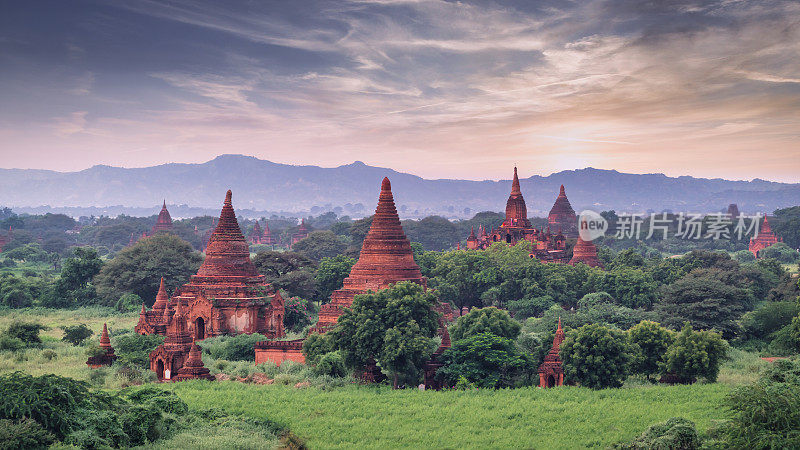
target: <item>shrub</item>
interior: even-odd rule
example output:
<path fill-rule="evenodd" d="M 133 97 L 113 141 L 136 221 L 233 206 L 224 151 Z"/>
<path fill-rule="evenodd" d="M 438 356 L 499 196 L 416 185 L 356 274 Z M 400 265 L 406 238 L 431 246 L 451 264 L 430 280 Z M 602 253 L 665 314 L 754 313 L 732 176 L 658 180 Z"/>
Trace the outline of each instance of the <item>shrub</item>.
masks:
<path fill-rule="evenodd" d="M 91 329 L 84 324 L 82 322 L 81 324 L 72 326 L 65 326 L 59 327 L 64 331 L 64 336 L 62 337 L 62 341 L 71 343 L 72 345 L 77 346 L 81 344 L 84 340 L 90 337 L 93 333 Z"/>
<path fill-rule="evenodd" d="M 19 339 L 28 345 L 37 345 L 42 343 L 41 339 L 39 336 L 40 331 L 47 330 L 47 327 L 40 324 L 31 322 L 31 323 L 19 321 L 14 321 L 4 333 L 8 337 Z"/>
<path fill-rule="evenodd" d="M 455 383 L 462 377 L 480 387 L 489 388 L 512 387 L 520 384 L 527 372 L 531 371 L 529 360 L 526 355 L 519 350 L 511 339 L 494 335 L 488 332 L 481 333 L 454 342 L 451 348 L 443 353 L 441 359 L 444 365 L 437 371 L 437 377 L 445 380 L 449 384 Z"/>
<path fill-rule="evenodd" d="M 285 301 L 285 308 L 284 325 L 288 331 L 298 332 L 312 323 L 311 319 L 315 312 L 313 304 L 308 301 L 298 297 L 291 297 Z"/>
<path fill-rule="evenodd" d="M 663 364 L 666 352 L 673 340 L 672 332 L 662 327 L 658 323 L 647 321 L 642 321 L 637 325 L 628 330 L 628 336 L 631 343 L 634 344 L 634 356 L 632 368 L 632 372 L 645 375 L 649 377 L 659 372 L 661 363 Z"/>
<path fill-rule="evenodd" d="M 687 322 L 670 346 L 664 358 L 663 372 L 675 374 L 681 382 L 690 383 L 700 376 L 711 382 L 715 382 L 719 371 L 719 367 L 722 361 L 726 356 L 728 349 L 727 343 L 718 333 L 710 331 L 703 331 L 695 332 Z"/>
<path fill-rule="evenodd" d="M 339 351 L 335 351 L 324 354 L 320 357 L 313 371 L 318 375 L 326 375 L 334 377 L 343 377 L 347 376 L 347 371 L 343 360 Z"/>
<path fill-rule="evenodd" d="M 231 361 L 255 361 L 255 342 L 268 340 L 268 337 L 257 333 L 252 334 L 241 334 L 234 336 L 223 336 L 211 338 L 198 342 L 202 349 L 208 353 L 215 359 L 223 359 Z"/>
<path fill-rule="evenodd" d="M 116 337 L 114 343 L 115 353 L 118 357 L 118 361 L 123 364 L 133 364 L 146 367 L 149 365 L 149 353 L 164 342 L 164 337 L 157 335 L 149 335 L 127 334 L 122 336 Z"/>
<path fill-rule="evenodd" d="M 43 428 L 40 424 L 30 418 L 25 418 L 19 421 L 15 421 L 4 419 L 0 419 L 0 450 L 22 450 L 47 448 L 46 447 L 55 442 L 55 436 Z"/>
<path fill-rule="evenodd" d="M 698 448 L 700 444 L 700 440 L 694 423 L 681 417 L 674 417 L 664 422 L 650 426 L 644 433 L 629 442 L 616 444 L 614 448 L 630 450 L 662 449 L 666 450 L 672 449 L 679 450 L 693 450 Z"/>
<path fill-rule="evenodd" d="M 762 339 L 788 325 L 792 322 L 792 318 L 800 314 L 800 307 L 795 301 L 780 301 L 778 302 L 767 302 L 755 310 L 747 313 L 742 317 L 741 322 L 747 336 L 758 338 Z"/>
<path fill-rule="evenodd" d="M 561 344 L 560 355 L 564 365 L 565 377 L 568 381 L 578 382 L 583 386 L 595 389 L 613 387 L 621 387 L 629 373 L 631 360 L 630 347 L 623 332 L 595 324 L 589 324 L 567 333 L 566 340 Z"/>
<path fill-rule="evenodd" d="M 140 309 L 143 302 L 140 296 L 131 292 L 126 294 L 122 295 L 116 303 L 115 307 L 118 311 L 123 312 L 131 312 L 136 311 Z"/>
<path fill-rule="evenodd" d="M 26 346 L 25 342 L 17 338 L 12 337 L 5 335 L 0 335 L 0 351 L 6 351 L 15 352 L 25 348 Z"/>
<path fill-rule="evenodd" d="M 556 303 L 550 295 L 530 298 L 524 298 L 517 300 L 512 300 L 508 302 L 507 308 L 516 320 L 523 320 L 529 317 L 539 316 L 540 315 Z"/>
<path fill-rule="evenodd" d="M 512 340 L 516 339 L 520 332 L 521 328 L 521 324 L 510 317 L 506 311 L 498 309 L 494 307 L 472 309 L 469 314 L 459 317 L 455 324 L 452 325 L 449 330 L 452 340 L 456 341 L 486 332 L 493 334 L 496 336 Z"/>
<path fill-rule="evenodd" d="M 49 361 L 54 359 L 57 358 L 57 353 L 53 350 L 47 349 L 41 352 L 41 354 L 43 358 Z"/>
<path fill-rule="evenodd" d="M 307 363 L 313 366 L 317 364 L 318 360 L 324 355 L 334 350 L 332 340 L 328 334 L 319 334 L 315 333 L 310 335 L 309 335 L 303 343 L 302 351 Z"/>

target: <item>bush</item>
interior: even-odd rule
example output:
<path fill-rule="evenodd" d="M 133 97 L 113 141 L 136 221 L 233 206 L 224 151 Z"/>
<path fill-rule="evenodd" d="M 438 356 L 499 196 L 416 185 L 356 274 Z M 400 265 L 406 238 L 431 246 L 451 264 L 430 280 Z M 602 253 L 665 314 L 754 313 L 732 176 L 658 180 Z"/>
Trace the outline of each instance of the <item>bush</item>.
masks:
<path fill-rule="evenodd" d="M 299 297 L 291 297 L 285 301 L 285 308 L 284 325 L 286 329 L 292 332 L 298 332 L 312 323 L 311 317 L 315 314 L 315 309 L 312 303 Z"/>
<path fill-rule="evenodd" d="M 42 350 L 41 356 L 45 359 L 49 361 L 50 361 L 57 358 L 57 353 L 53 350 L 47 349 L 43 351 Z"/>
<path fill-rule="evenodd" d="M 742 317 L 741 322 L 747 336 L 762 339 L 788 325 L 792 322 L 792 318 L 800 314 L 800 306 L 794 301 L 783 301 L 779 302 L 767 302 L 755 310 L 747 313 Z"/>
<path fill-rule="evenodd" d="M 42 342 L 39 336 L 40 331 L 47 330 L 47 327 L 37 323 L 31 323 L 19 321 L 14 321 L 4 333 L 7 337 L 19 339 L 27 345 L 38 345 Z"/>
<path fill-rule="evenodd" d="M 488 332 L 483 332 L 455 341 L 450 348 L 442 354 L 441 360 L 444 365 L 437 371 L 437 378 L 445 380 L 447 384 L 453 385 L 462 377 L 480 387 L 489 388 L 514 387 L 522 384 L 524 378 L 528 373 L 533 371 L 528 357 L 519 350 L 511 339 L 494 335 Z"/>
<path fill-rule="evenodd" d="M 631 349 L 623 332 L 595 324 L 589 324 L 567 333 L 566 338 L 561 345 L 560 355 L 563 362 L 566 380 L 570 382 L 578 382 L 583 386 L 595 389 L 613 387 L 621 387 L 629 373 L 631 361 Z"/>
<path fill-rule="evenodd" d="M 145 367 L 149 367 L 149 353 L 164 342 L 164 337 L 157 335 L 140 335 L 132 333 L 116 337 L 114 343 L 115 353 L 118 357 L 118 361 L 123 364 L 133 364 Z"/>
<path fill-rule="evenodd" d="M 700 445 L 700 440 L 694 423 L 681 417 L 674 417 L 664 422 L 650 426 L 646 431 L 636 438 L 629 442 L 617 444 L 613 448 L 632 450 L 663 449 L 666 450 L 672 449 L 679 450 L 692 450 L 697 449 Z"/>
<path fill-rule="evenodd" d="M 687 322 L 667 351 L 662 370 L 667 373 L 675 374 L 681 382 L 688 383 L 694 382 L 700 375 L 710 382 L 715 382 L 719 371 L 719 366 L 727 354 L 728 348 L 727 342 L 718 333 L 710 331 L 703 331 L 695 332 Z"/>
<path fill-rule="evenodd" d="M 0 450 L 22 450 L 47 448 L 46 447 L 55 442 L 55 436 L 43 428 L 40 424 L 30 418 L 25 418 L 19 421 L 15 421 L 4 419 L 0 419 Z"/>
<path fill-rule="evenodd" d="M 132 312 L 140 310 L 143 303 L 142 299 L 137 294 L 129 293 L 120 297 L 115 306 L 116 309 L 121 312 Z"/>
<path fill-rule="evenodd" d="M 660 368 L 664 361 L 664 357 L 673 339 L 672 333 L 655 322 L 644 321 L 628 330 L 628 336 L 631 343 L 634 344 L 634 358 L 631 372 L 645 375 L 649 377 L 659 372 Z"/>
<path fill-rule="evenodd" d="M 255 361 L 255 342 L 267 340 L 270 338 L 260 334 L 254 333 L 252 334 L 241 334 L 234 336 L 223 336 L 211 338 L 198 342 L 202 349 L 215 359 L 223 359 L 231 361 Z"/>
<path fill-rule="evenodd" d="M 456 341 L 483 333 L 490 333 L 496 336 L 512 340 L 517 338 L 521 329 L 521 324 L 510 317 L 506 311 L 498 309 L 494 307 L 486 307 L 488 308 L 473 309 L 469 314 L 459 317 L 457 321 L 449 329 L 452 341 Z"/>
<path fill-rule="evenodd" d="M 516 320 L 523 320 L 529 317 L 539 316 L 540 315 L 556 303 L 550 295 L 530 298 L 524 298 L 517 300 L 512 300 L 508 302 L 507 308 Z"/>
<path fill-rule="evenodd" d="M 347 371 L 343 359 L 339 351 L 335 351 L 324 354 L 320 357 L 313 371 L 318 375 L 326 375 L 334 377 L 343 377 L 347 376 Z"/>
<path fill-rule="evenodd" d="M 81 324 L 72 326 L 64 326 L 60 327 L 64 333 L 64 336 L 62 337 L 62 341 L 70 343 L 75 346 L 79 345 L 93 334 L 92 330 L 84 324 L 82 322 Z"/>
<path fill-rule="evenodd" d="M 773 258 L 780 262 L 789 264 L 797 262 L 800 258 L 800 254 L 783 242 L 779 242 L 764 249 L 759 252 L 759 256 L 763 258 Z"/>
<path fill-rule="evenodd" d="M 770 338 L 772 339 L 767 348 L 768 353 L 775 356 L 788 356 L 796 354 L 800 351 L 800 334 L 797 329 L 800 328 L 800 319 L 795 318 L 792 322 L 771 335 Z"/>
<path fill-rule="evenodd" d="M 6 351 L 15 352 L 26 348 L 26 344 L 21 340 L 17 338 L 11 337 L 4 334 L 0 336 L 0 351 Z"/>
<path fill-rule="evenodd" d="M 308 336 L 303 343 L 302 351 L 307 363 L 312 366 L 316 365 L 322 356 L 331 352 L 335 349 L 332 340 L 327 334 L 319 334 L 315 333 Z"/>
<path fill-rule="evenodd" d="M 773 367 L 766 371 L 758 382 L 735 389 L 726 400 L 725 405 L 729 408 L 730 420 L 718 429 L 714 436 L 719 440 L 720 448 L 755 448 L 759 449 L 796 448 L 800 447 L 800 364 L 796 361 L 776 361 Z"/>

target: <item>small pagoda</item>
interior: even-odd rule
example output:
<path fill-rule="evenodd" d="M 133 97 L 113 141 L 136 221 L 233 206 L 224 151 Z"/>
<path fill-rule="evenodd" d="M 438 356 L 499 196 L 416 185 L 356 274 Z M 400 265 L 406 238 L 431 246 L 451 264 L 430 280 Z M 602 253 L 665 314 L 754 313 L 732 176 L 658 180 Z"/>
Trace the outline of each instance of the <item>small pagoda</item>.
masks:
<path fill-rule="evenodd" d="M 759 257 L 758 252 L 779 242 L 782 242 L 782 239 L 777 237 L 777 236 L 771 229 L 771 227 L 768 221 L 768 218 L 765 214 L 763 223 L 758 231 L 757 235 L 753 238 L 750 239 L 749 246 L 749 251 L 757 258 Z"/>
<path fill-rule="evenodd" d="M 149 354 L 150 365 L 150 369 L 155 372 L 159 381 L 166 381 L 171 380 L 173 376 L 177 374 L 179 369 L 185 364 L 194 341 L 192 335 L 188 329 L 186 315 L 182 303 L 177 302 L 174 313 L 169 316 L 165 341 Z"/>
<path fill-rule="evenodd" d="M 105 353 L 95 356 L 90 356 L 86 363 L 88 367 L 94 369 L 112 365 L 117 358 L 115 354 L 114 349 L 111 345 L 106 322 L 104 324 L 98 347 Z"/>
<path fill-rule="evenodd" d="M 561 325 L 561 319 L 559 318 L 558 324 L 552 347 L 545 357 L 543 362 L 540 366 L 538 372 L 540 376 L 540 382 L 539 387 L 546 388 L 561 386 L 564 384 L 564 374 L 563 365 L 559 353 L 561 343 L 565 340 L 565 335 Z"/>
<path fill-rule="evenodd" d="M 597 267 L 602 269 L 603 265 L 599 260 L 597 254 L 597 249 L 592 241 L 585 241 L 579 236 L 576 244 L 573 250 L 573 256 L 568 264 L 573 266 L 578 263 L 582 263 L 590 267 Z"/>
<path fill-rule="evenodd" d="M 304 219 L 301 219 L 301 223 L 297 231 L 291 235 L 291 246 L 298 242 L 308 237 L 309 235 L 309 231 L 305 224 Z"/>
<path fill-rule="evenodd" d="M 153 235 L 160 232 L 171 232 L 173 229 L 173 223 L 170 214 L 167 209 L 166 204 L 164 199 L 161 210 L 159 213 L 155 225 L 152 227 L 150 235 Z"/>
<path fill-rule="evenodd" d="M 200 347 L 195 342 L 191 346 L 188 357 L 182 368 L 178 369 L 177 374 L 173 377 L 173 381 L 183 381 L 197 379 L 203 379 L 211 381 L 215 381 L 215 377 L 211 375 L 209 369 L 204 367 L 202 360 Z"/>

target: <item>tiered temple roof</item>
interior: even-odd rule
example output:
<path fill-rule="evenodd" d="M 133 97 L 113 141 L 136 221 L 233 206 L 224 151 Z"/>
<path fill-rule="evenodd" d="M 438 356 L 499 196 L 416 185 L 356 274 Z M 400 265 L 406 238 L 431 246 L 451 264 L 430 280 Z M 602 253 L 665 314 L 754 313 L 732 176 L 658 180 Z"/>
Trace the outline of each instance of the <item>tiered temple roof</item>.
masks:
<path fill-rule="evenodd" d="M 167 232 L 172 231 L 173 227 L 172 220 L 170 214 L 167 209 L 165 200 L 162 205 L 162 208 L 158 215 L 156 222 L 151 231 L 151 235 L 160 232 Z"/>
<path fill-rule="evenodd" d="M 368 290 L 377 291 L 400 281 L 412 281 L 427 287 L 427 281 L 422 275 L 418 266 L 413 259 L 413 253 L 409 241 L 405 235 L 395 206 L 389 178 L 383 178 L 378 203 L 370 229 L 364 240 L 359 258 L 348 276 L 343 283 L 343 287 L 332 294 L 330 303 L 325 305 L 321 309 L 318 322 L 312 331 L 323 332 L 333 326 L 345 307 L 351 306 L 355 295 L 364 293 Z"/>
<path fill-rule="evenodd" d="M 559 194 L 555 202 L 548 215 L 548 224 L 551 229 L 558 230 L 564 233 L 567 238 L 575 238 L 578 236 L 577 221 L 577 217 L 565 193 L 564 185 L 561 184 Z"/>
<path fill-rule="evenodd" d="M 756 237 L 750 239 L 749 247 L 749 251 L 753 253 L 756 258 L 758 258 L 758 252 L 770 246 L 782 241 L 771 229 L 771 227 L 768 221 L 768 217 L 765 214 L 763 223 L 759 229 Z"/>
<path fill-rule="evenodd" d="M 501 226 L 503 228 L 530 228 L 531 224 L 527 216 L 527 209 L 525 201 L 522 195 L 516 167 L 514 167 L 514 171 L 512 183 L 512 188 L 506 206 L 506 216 L 504 221 Z"/>

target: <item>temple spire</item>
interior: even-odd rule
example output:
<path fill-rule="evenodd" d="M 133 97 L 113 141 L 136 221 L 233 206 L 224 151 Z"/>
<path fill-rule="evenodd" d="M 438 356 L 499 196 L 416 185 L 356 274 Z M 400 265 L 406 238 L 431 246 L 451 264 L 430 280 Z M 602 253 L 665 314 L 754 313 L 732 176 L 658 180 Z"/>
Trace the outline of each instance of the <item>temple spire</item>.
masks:
<path fill-rule="evenodd" d="M 155 302 L 153 305 L 153 310 L 162 310 L 165 308 L 169 298 L 166 292 L 165 284 L 163 276 L 162 278 L 161 276 L 159 289 L 156 298 Z"/>
<path fill-rule="evenodd" d="M 562 184 L 560 185 L 560 189 L 559 196 L 561 196 L 566 197 L 564 185 Z"/>
<path fill-rule="evenodd" d="M 514 173 L 513 177 L 511 195 L 521 195 L 521 190 L 517 172 L 517 167 L 514 167 Z"/>
<path fill-rule="evenodd" d="M 102 333 L 100 339 L 100 347 L 104 349 L 109 349 L 111 346 L 106 323 L 105 322 L 103 328 Z"/>
<path fill-rule="evenodd" d="M 228 189 L 218 222 L 209 240 L 205 250 L 206 256 L 200 268 L 197 273 L 196 277 L 228 277 L 232 276 L 251 277 L 257 277 L 258 273 L 250 258 L 249 247 L 240 229 L 232 204 L 232 192 Z"/>

